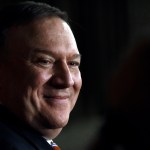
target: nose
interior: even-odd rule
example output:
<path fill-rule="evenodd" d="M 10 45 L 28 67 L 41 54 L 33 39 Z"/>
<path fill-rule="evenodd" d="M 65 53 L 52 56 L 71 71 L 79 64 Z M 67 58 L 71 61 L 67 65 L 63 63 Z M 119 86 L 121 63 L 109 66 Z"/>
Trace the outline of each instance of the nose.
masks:
<path fill-rule="evenodd" d="M 51 80 L 50 83 L 52 86 L 55 86 L 55 88 L 66 88 L 70 87 L 74 85 L 73 75 L 68 66 L 65 62 L 61 63 L 63 62 L 59 62 L 54 68 L 54 72 L 50 80 Z"/>

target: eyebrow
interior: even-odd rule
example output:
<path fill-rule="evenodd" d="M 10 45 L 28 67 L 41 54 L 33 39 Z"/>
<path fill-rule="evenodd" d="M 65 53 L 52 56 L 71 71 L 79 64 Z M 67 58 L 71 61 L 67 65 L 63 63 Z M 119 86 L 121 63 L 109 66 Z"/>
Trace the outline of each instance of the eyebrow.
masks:
<path fill-rule="evenodd" d="M 54 54 L 48 50 L 46 49 L 41 49 L 37 48 L 33 50 L 33 53 L 43 53 L 53 57 Z M 82 54 L 78 53 L 71 56 L 73 59 L 81 59 L 81 55 Z"/>
<path fill-rule="evenodd" d="M 77 59 L 81 59 L 81 54 L 74 54 L 72 57 L 72 58 Z"/>
<path fill-rule="evenodd" d="M 33 53 L 43 53 L 48 55 L 53 56 L 53 55 L 50 51 L 46 49 L 41 49 L 37 48 L 33 50 Z"/>

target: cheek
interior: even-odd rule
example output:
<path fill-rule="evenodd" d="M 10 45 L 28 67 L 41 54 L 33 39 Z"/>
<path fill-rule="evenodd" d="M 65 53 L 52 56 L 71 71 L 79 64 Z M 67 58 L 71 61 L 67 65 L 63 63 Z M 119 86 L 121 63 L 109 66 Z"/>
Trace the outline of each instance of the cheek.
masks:
<path fill-rule="evenodd" d="M 45 70 L 33 65 L 33 64 L 27 62 L 21 61 L 20 60 L 18 64 L 18 61 L 12 64 L 15 64 L 12 67 L 13 70 L 11 70 L 13 77 L 16 83 L 20 84 L 18 85 L 20 86 L 24 85 L 26 89 L 28 87 L 35 88 L 44 84 L 50 77 L 50 75 L 49 75 L 47 70 Z"/>
<path fill-rule="evenodd" d="M 76 92 L 80 92 L 80 90 L 82 86 L 82 79 L 80 71 L 79 73 L 75 74 L 74 79 L 74 81 L 75 85 L 74 85 Z"/>
<path fill-rule="evenodd" d="M 49 75 L 46 73 L 42 71 L 32 71 L 31 74 L 30 74 L 28 79 L 27 80 L 28 83 L 31 84 L 32 88 L 37 88 L 43 86 L 47 81 L 48 83 L 49 78 L 50 80 L 50 75 Z"/>
<path fill-rule="evenodd" d="M 73 105 L 73 108 L 78 98 L 79 93 L 82 85 L 82 79 L 80 73 L 78 75 L 77 73 L 74 77 L 74 88 L 73 86 L 74 90 L 74 94 L 72 107 Z"/>
<path fill-rule="evenodd" d="M 27 81 L 28 83 L 26 85 L 27 94 L 25 96 L 26 101 L 25 102 L 28 108 L 33 111 L 34 109 L 36 113 L 37 110 L 40 110 L 43 104 L 42 100 L 41 102 L 42 96 L 42 94 L 44 89 L 43 87 L 45 83 L 49 80 L 50 76 L 49 76 L 43 72 L 35 71 L 34 72 L 33 71 L 31 75 L 30 73 L 28 80 Z"/>

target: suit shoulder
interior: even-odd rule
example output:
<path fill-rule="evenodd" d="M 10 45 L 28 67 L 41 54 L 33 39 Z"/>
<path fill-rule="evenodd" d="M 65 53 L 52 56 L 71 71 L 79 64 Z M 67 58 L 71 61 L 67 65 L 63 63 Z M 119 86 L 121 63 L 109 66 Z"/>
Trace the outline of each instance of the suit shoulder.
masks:
<path fill-rule="evenodd" d="M 35 150 L 35 148 L 30 145 L 30 143 L 20 135 L 12 129 L 6 125 L 1 122 L 0 123 L 0 149 L 15 150 L 13 149 L 18 150 Z"/>

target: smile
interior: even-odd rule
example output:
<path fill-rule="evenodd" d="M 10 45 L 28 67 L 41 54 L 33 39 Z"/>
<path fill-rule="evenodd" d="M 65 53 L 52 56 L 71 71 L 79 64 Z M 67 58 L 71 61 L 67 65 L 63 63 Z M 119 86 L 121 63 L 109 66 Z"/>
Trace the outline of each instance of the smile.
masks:
<path fill-rule="evenodd" d="M 59 101 L 64 100 L 66 100 L 70 97 L 68 96 L 63 96 L 57 95 L 53 96 L 49 95 L 44 95 L 44 97 L 43 95 L 44 99 L 49 100 L 61 100 Z"/>

